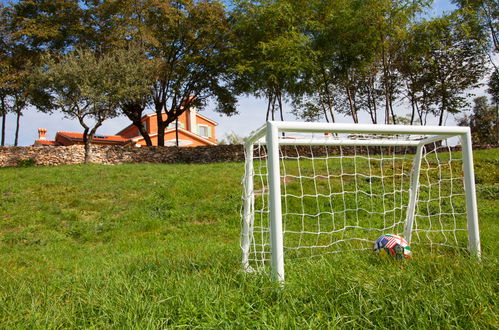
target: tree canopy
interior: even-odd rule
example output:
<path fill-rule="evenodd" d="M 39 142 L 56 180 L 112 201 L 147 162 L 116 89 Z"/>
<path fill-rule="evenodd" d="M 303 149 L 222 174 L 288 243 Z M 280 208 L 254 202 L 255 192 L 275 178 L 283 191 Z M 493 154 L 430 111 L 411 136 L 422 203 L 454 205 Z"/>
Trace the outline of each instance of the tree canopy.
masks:
<path fill-rule="evenodd" d="M 119 91 L 131 89 L 125 84 L 116 84 L 116 76 L 122 68 L 120 64 L 120 54 L 111 53 L 103 56 L 98 56 L 92 51 L 77 49 L 72 52 L 62 56 L 47 55 L 43 59 L 44 65 L 32 75 L 31 79 L 32 98 L 31 102 L 39 108 L 47 112 L 59 110 L 67 117 L 77 119 L 83 128 L 83 139 L 85 146 L 85 163 L 90 162 L 90 146 L 96 131 L 104 121 L 117 115 L 118 104 L 126 97 Z"/>
<path fill-rule="evenodd" d="M 114 1 L 92 0 L 23 0 L 0 7 L 0 108 L 4 126 L 7 111 L 16 111 L 18 120 L 29 99 L 43 111 L 54 107 L 42 102 L 38 91 L 24 86 L 31 70 L 41 71 L 68 62 L 70 57 L 81 59 L 81 54 L 92 55 L 96 61 L 114 58 L 116 71 L 108 77 L 114 82 L 106 87 L 118 100 L 113 101 L 121 113 L 126 115 L 151 145 L 150 139 L 139 121 L 145 109 L 150 108 L 157 112 L 158 144 L 164 145 L 164 130 L 190 107 L 202 108 L 212 101 L 219 113 L 230 115 L 237 114 L 236 100 L 241 94 L 265 98 L 268 106 L 262 114 L 267 120 L 284 119 L 285 106 L 291 102 L 295 116 L 308 120 L 336 121 L 339 116 L 348 116 L 355 124 L 367 117 L 373 123 L 396 123 L 409 110 L 409 123 L 425 125 L 431 116 L 442 126 L 449 114 L 454 115 L 466 109 L 471 90 L 488 78 L 490 91 L 497 105 L 497 53 L 498 3 L 490 0 L 453 1 L 457 6 L 456 10 L 434 17 L 428 15 L 432 0 L 340 0 L 336 1 L 320 0 L 235 0 L 230 2 L 214 0 L 132 0 Z M 52 101 L 63 94 L 52 89 Z M 96 82 L 95 89 L 103 88 L 102 82 Z M 69 82 L 60 80 L 61 86 Z"/>

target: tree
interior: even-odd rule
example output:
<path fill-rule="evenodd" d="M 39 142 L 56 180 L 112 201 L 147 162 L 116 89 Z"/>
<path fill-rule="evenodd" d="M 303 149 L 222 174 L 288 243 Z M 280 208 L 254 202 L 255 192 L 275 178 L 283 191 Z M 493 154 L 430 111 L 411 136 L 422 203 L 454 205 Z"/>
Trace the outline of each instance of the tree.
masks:
<path fill-rule="evenodd" d="M 493 104 L 497 107 L 499 106 L 499 73 L 498 71 L 494 71 L 489 79 L 488 87 L 488 93 L 492 96 L 492 100 Z"/>
<path fill-rule="evenodd" d="M 236 44 L 235 55 L 238 61 L 235 70 L 238 76 L 237 83 L 238 90 L 244 93 L 267 98 L 266 120 L 274 120 L 278 109 L 281 120 L 283 120 L 283 104 L 285 96 L 297 93 L 297 89 L 304 86 L 299 84 L 303 78 L 303 74 L 310 65 L 314 55 L 309 46 L 309 39 L 304 32 L 303 16 L 301 15 L 304 4 L 300 1 L 267 0 L 259 2 L 247 1 L 238 1 L 233 12 L 235 23 Z"/>
<path fill-rule="evenodd" d="M 9 93 L 11 76 L 11 67 L 7 50 L 8 48 L 8 35 L 5 18 L 5 9 L 1 3 L 0 6 L 0 72 L 0 115 L 2 118 L 1 130 L 2 129 L 0 145 L 3 146 L 5 145 L 5 132 L 6 118 L 8 109 L 7 102 L 7 98 Z"/>
<path fill-rule="evenodd" d="M 2 94 L 4 98 L 3 100 L 4 104 L 7 99 L 8 106 L 12 112 L 16 115 L 16 126 L 14 140 L 14 146 L 18 145 L 20 126 L 20 119 L 24 110 L 28 104 L 27 85 L 28 77 L 32 67 L 30 63 L 30 58 L 26 52 L 24 47 L 19 44 L 9 36 L 5 44 L 3 56 L 4 67 L 6 72 L 2 80 Z M 4 141 L 4 134 L 2 134 L 2 141 Z"/>
<path fill-rule="evenodd" d="M 230 133 L 226 133 L 223 139 L 220 141 L 219 142 L 220 145 L 227 145 L 244 144 L 245 142 L 245 138 L 232 131 Z"/>
<path fill-rule="evenodd" d="M 425 102 L 435 105 L 433 111 L 438 117 L 438 125 L 443 125 L 446 113 L 454 114 L 459 113 L 467 104 L 465 91 L 479 86 L 482 78 L 487 70 L 487 47 L 486 40 L 481 32 L 469 27 L 458 11 L 450 15 L 419 23 L 415 28 L 416 41 L 419 46 L 418 55 L 415 60 L 419 62 L 420 77 L 418 82 L 422 84 L 419 88 L 426 93 Z"/>
<path fill-rule="evenodd" d="M 487 31 L 492 42 L 492 46 L 495 52 L 499 52 L 499 3 L 494 0 L 453 0 L 452 2 L 459 6 L 460 10 L 466 13 L 468 19 L 473 21 L 477 19 L 479 20 L 480 28 Z"/>
<path fill-rule="evenodd" d="M 402 43 L 397 61 L 397 69 L 401 76 L 403 83 L 402 91 L 403 97 L 409 101 L 411 107 L 410 124 L 412 125 L 418 119 L 420 125 L 426 125 L 428 115 L 435 113 L 432 96 L 430 92 L 433 86 L 434 82 L 430 73 L 425 56 L 429 50 L 427 38 L 429 38 L 428 31 L 424 28 L 425 22 L 419 22 L 411 26 Z"/>
<path fill-rule="evenodd" d="M 158 137 L 158 146 L 164 146 L 164 132 L 167 126 L 173 122 L 187 110 L 192 107 L 203 108 L 209 99 L 215 99 L 217 106 L 216 111 L 229 115 L 236 113 L 236 97 L 230 83 L 231 77 L 229 70 L 231 61 L 228 51 L 230 47 L 230 24 L 223 5 L 217 1 L 200 1 L 189 0 L 167 1 L 152 0 L 146 4 L 143 12 L 147 38 L 144 43 L 149 56 L 155 60 L 158 66 L 153 87 L 153 104 L 157 115 Z"/>
<path fill-rule="evenodd" d="M 148 146 L 152 146 L 152 141 L 146 129 L 141 121 L 144 109 L 151 103 L 155 68 L 154 61 L 146 57 L 143 48 L 131 43 L 128 48 L 124 49 L 118 48 L 110 52 L 108 56 L 112 56 L 115 61 L 111 67 L 115 70 L 112 74 L 113 83 L 112 90 L 114 94 L 114 98 L 118 101 L 120 112 L 128 117 L 144 138 Z"/>
<path fill-rule="evenodd" d="M 1 10 L 0 21 L 3 44 L 2 45 L 2 56 L 4 64 L 3 69 L 8 68 L 8 74 L 3 76 L 3 102 L 16 116 L 16 125 L 14 141 L 14 145 L 18 144 L 20 128 L 20 119 L 29 100 L 27 83 L 31 70 L 39 63 L 41 54 L 49 50 L 53 52 L 64 53 L 70 48 L 86 39 L 84 36 L 92 25 L 85 23 L 90 15 L 86 15 L 83 3 L 70 0 L 53 1 L 43 0 L 23 1 L 13 2 Z"/>
<path fill-rule="evenodd" d="M 311 39 L 312 48 L 316 55 L 307 82 L 311 88 L 302 95 L 315 101 L 317 111 L 323 112 L 326 120 L 328 113 L 331 121 L 335 122 L 334 111 L 350 115 L 355 123 L 358 122 L 358 107 L 356 98 L 358 87 L 354 82 L 363 70 L 374 62 L 374 48 L 373 44 L 376 40 L 368 18 L 367 2 L 337 1 L 333 2 L 325 1 L 315 1 L 311 7 L 309 35 Z"/>
<path fill-rule="evenodd" d="M 497 145 L 499 142 L 499 125 L 497 108 L 488 104 L 487 97 L 483 96 L 474 99 L 474 104 L 471 115 L 462 117 L 458 119 L 458 124 L 461 126 L 469 126 L 471 130 L 473 142 L 477 144 L 490 144 Z"/>
<path fill-rule="evenodd" d="M 114 76 L 121 68 L 116 66 L 117 57 L 111 54 L 101 56 L 88 50 L 78 49 L 63 56 L 48 55 L 43 58 L 44 65 L 31 77 L 32 86 L 32 103 L 44 111 L 60 110 L 67 118 L 77 118 L 83 128 L 83 140 L 85 147 L 85 163 L 89 163 L 91 158 L 91 151 L 90 147 L 96 131 L 106 119 L 113 117 L 117 114 L 117 108 L 122 95 L 115 95 L 117 89 Z"/>
<path fill-rule="evenodd" d="M 71 0 L 23 0 L 12 3 L 7 9 L 7 14 L 10 18 L 10 30 L 14 32 L 13 37 L 21 40 L 29 49 L 34 54 L 40 54 L 45 52 L 58 53 L 65 53 L 69 49 L 79 46 L 86 46 L 89 41 L 95 35 L 94 31 L 98 29 L 92 21 L 92 17 L 87 4 L 95 1 L 91 0 L 85 1 Z"/>
<path fill-rule="evenodd" d="M 353 1 L 347 0 L 331 1 L 317 0 L 310 2 L 310 13 L 306 29 L 307 35 L 311 40 L 312 48 L 315 53 L 313 67 L 310 73 L 306 75 L 307 83 L 310 88 L 304 93 L 297 95 L 298 100 L 294 100 L 297 109 L 306 104 L 308 116 L 313 110 L 324 114 L 326 121 L 334 120 L 334 111 L 351 116 L 354 123 L 359 123 L 359 111 L 367 111 L 373 123 L 378 123 L 380 119 L 378 111 L 385 107 L 385 123 L 393 123 L 395 119 L 394 104 L 400 93 L 401 81 L 397 66 L 401 45 L 409 26 L 417 13 L 423 9 L 428 1 L 377 1 L 373 0 Z"/>

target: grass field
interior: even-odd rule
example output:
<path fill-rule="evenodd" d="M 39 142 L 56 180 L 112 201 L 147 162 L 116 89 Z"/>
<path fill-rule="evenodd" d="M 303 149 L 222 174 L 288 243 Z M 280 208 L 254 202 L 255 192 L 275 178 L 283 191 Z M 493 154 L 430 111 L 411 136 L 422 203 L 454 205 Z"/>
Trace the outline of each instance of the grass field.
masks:
<path fill-rule="evenodd" d="M 481 262 L 459 254 L 450 256 L 414 252 L 416 257 L 403 263 L 380 259 L 366 251 L 337 254 L 308 260 L 290 261 L 285 286 L 281 288 L 264 276 L 242 273 L 239 247 L 242 163 L 195 165 L 148 165 L 28 167 L 0 169 L 0 328 L 133 328 L 201 327 L 206 328 L 309 328 L 330 327 L 357 328 L 361 327 L 418 328 L 494 328 L 498 327 L 499 178 L 499 150 L 474 152 L 483 257 Z"/>

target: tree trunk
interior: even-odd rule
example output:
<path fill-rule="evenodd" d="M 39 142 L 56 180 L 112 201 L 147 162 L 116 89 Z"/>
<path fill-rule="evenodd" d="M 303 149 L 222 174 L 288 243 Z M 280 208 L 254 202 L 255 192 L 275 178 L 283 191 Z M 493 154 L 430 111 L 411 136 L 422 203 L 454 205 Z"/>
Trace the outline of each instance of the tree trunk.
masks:
<path fill-rule="evenodd" d="M 332 123 L 335 123 L 335 119 L 333 111 L 333 106 L 331 98 L 331 96 L 329 88 L 327 81 L 325 69 L 326 68 L 322 67 L 322 73 L 323 79 L 324 89 L 326 96 L 327 103 L 331 118 Z M 328 121 L 329 122 L 327 119 L 327 114 L 325 114 L 327 122 Z"/>
<path fill-rule="evenodd" d="M 366 88 L 367 90 L 367 104 L 370 117 L 373 124 L 377 124 L 377 116 L 376 112 L 377 110 L 376 105 L 376 101 L 373 89 L 370 88 L 372 87 L 368 85 Z"/>
<path fill-rule="evenodd" d="M 4 111 L 2 118 L 2 131 L 1 142 L 1 146 L 5 146 L 5 142 L 6 126 L 6 114 Z"/>
<path fill-rule="evenodd" d="M 346 87 L 346 88 L 349 104 L 353 121 L 355 122 L 353 123 L 358 123 L 357 113 L 355 107 L 353 100 L 353 98 L 349 86 Z"/>
<path fill-rule="evenodd" d="M 91 159 L 91 142 L 87 140 L 85 143 L 84 148 L 85 152 L 84 161 L 85 164 L 89 164 Z"/>
<path fill-rule="evenodd" d="M 152 146 L 152 141 L 147 131 L 142 124 L 143 123 L 139 121 L 137 122 L 133 122 L 133 125 L 137 127 L 138 129 L 138 130 L 143 137 L 145 141 L 147 146 Z"/>
<path fill-rule="evenodd" d="M 411 107 L 412 109 L 411 114 L 410 125 L 413 125 L 415 117 L 415 107 L 414 100 L 411 96 Z"/>
<path fill-rule="evenodd" d="M 270 112 L 271 108 L 272 98 L 273 100 L 272 93 L 269 92 L 268 97 L 268 104 L 266 116 L 266 121 L 270 120 L 269 119 Z"/>
<path fill-rule="evenodd" d="M 443 125 L 443 121 L 445 110 L 442 108 L 440 112 L 439 118 L 439 122 L 438 126 L 442 126 Z"/>
<path fill-rule="evenodd" d="M 389 105 L 388 84 L 388 75 L 387 71 L 386 58 L 384 42 L 384 38 L 381 32 L 380 33 L 381 45 L 382 45 L 381 49 L 381 53 L 382 61 L 384 89 L 385 103 L 385 124 L 390 124 L 390 110 Z"/>
<path fill-rule="evenodd" d="M 495 109 L 496 109 L 495 112 L 496 117 L 495 120 L 494 132 L 495 134 L 495 140 L 494 144 L 498 144 L 499 142 L 499 107 L 497 103 L 496 102 Z"/>
<path fill-rule="evenodd" d="M 271 108 L 272 121 L 276 120 L 275 119 L 275 110 L 276 96 L 274 92 L 273 100 Z"/>
<path fill-rule="evenodd" d="M 156 117 L 157 125 L 157 136 L 158 146 L 163 146 L 165 145 L 164 136 L 165 126 L 162 119 L 162 110 L 163 106 L 158 104 L 156 105 L 156 109 L 157 119 Z"/>
<path fill-rule="evenodd" d="M 1 142 L 1 146 L 5 146 L 5 136 L 6 116 L 7 112 L 6 109 L 5 98 L 6 97 L 2 96 L 2 107 L 1 111 L 2 117 L 2 127 Z"/>
<path fill-rule="evenodd" d="M 16 125 L 15 135 L 14 146 L 18 146 L 18 139 L 19 135 L 20 121 L 21 111 L 19 110 L 15 112 L 17 112 Z"/>
<path fill-rule="evenodd" d="M 414 123 L 416 112 L 416 104 L 417 102 L 414 91 L 413 91 L 409 85 L 407 87 L 409 91 L 408 92 L 411 104 L 411 114 L 410 125 L 413 125 Z"/>
<path fill-rule="evenodd" d="M 335 123 L 335 119 L 334 114 L 332 107 L 330 108 L 329 109 L 329 110 L 331 118 L 332 123 Z"/>
<path fill-rule="evenodd" d="M 444 113 L 445 115 L 447 101 L 445 95 L 445 90 L 444 83 L 442 83 L 442 89 L 441 94 L 442 92 L 442 98 L 441 109 L 439 119 L 439 126 L 441 126 L 443 125 Z"/>
<path fill-rule="evenodd" d="M 278 103 L 280 112 L 280 117 L 281 121 L 284 121 L 283 113 L 282 98 L 280 93 L 279 92 L 277 99 L 278 99 Z"/>
<path fill-rule="evenodd" d="M 390 97 L 389 102 L 390 110 L 392 118 L 392 121 L 395 126 L 397 124 L 396 119 L 396 117 L 393 110 L 393 97 L 392 99 L 393 94 L 391 92 L 390 90 Z"/>
<path fill-rule="evenodd" d="M 321 94 L 320 99 L 320 104 L 322 108 L 324 116 L 325 119 L 328 124 L 330 122 L 328 116 L 325 103 L 322 99 L 323 97 Z"/>
<path fill-rule="evenodd" d="M 105 120 L 105 116 L 104 118 L 99 118 L 94 126 L 91 130 L 87 125 L 83 126 L 83 119 L 80 119 L 80 122 L 84 128 L 83 138 L 85 154 L 84 161 L 85 164 L 89 164 L 91 161 L 91 145 L 97 129 L 103 124 L 101 123 Z"/>
<path fill-rule="evenodd" d="M 84 149 L 85 154 L 84 155 L 84 162 L 85 164 L 89 164 L 90 163 L 91 155 L 91 147 L 90 149 L 91 139 L 88 138 L 88 133 L 89 129 L 85 127 L 83 135 Z"/>
<path fill-rule="evenodd" d="M 152 146 L 152 142 L 148 132 L 144 127 L 141 121 L 143 109 L 145 108 L 141 102 L 132 102 L 130 103 L 126 103 L 122 105 L 122 111 L 128 118 L 132 123 L 138 130 L 144 139 L 147 146 Z"/>
<path fill-rule="evenodd" d="M 494 22 L 492 18 L 494 15 L 493 11 L 484 3 L 482 3 L 481 6 L 485 13 L 487 24 L 490 30 L 490 32 L 496 52 L 499 51 L 499 39 L 497 35 L 495 29 L 494 25 L 495 26 Z"/>
<path fill-rule="evenodd" d="M 178 118 L 177 116 L 175 124 L 176 138 L 176 146 L 179 147 L 179 141 L 178 126 Z"/>

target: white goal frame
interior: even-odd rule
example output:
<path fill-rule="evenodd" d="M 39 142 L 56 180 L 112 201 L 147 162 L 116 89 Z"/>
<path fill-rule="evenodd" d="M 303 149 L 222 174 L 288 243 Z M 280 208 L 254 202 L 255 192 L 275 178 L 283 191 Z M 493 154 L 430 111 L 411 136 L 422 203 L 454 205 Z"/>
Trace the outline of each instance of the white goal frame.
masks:
<path fill-rule="evenodd" d="M 470 128 L 465 127 L 419 126 L 397 125 L 346 124 L 326 123 L 285 122 L 269 121 L 249 137 L 245 143 L 245 151 L 246 157 L 243 199 L 241 247 L 243 268 L 247 271 L 252 271 L 248 259 L 251 241 L 251 235 L 253 216 L 252 211 L 255 198 L 253 188 L 253 155 L 254 145 L 258 143 L 266 145 L 268 156 L 269 205 L 270 229 L 271 276 L 276 280 L 283 281 L 285 276 L 284 267 L 284 257 L 281 194 L 281 179 L 279 153 L 279 145 L 317 145 L 340 146 L 412 146 L 416 148 L 413 163 L 413 173 L 411 177 L 404 234 L 406 239 L 410 244 L 419 187 L 419 171 L 421 164 L 422 150 L 425 145 L 454 137 L 460 137 L 463 159 L 463 163 L 468 239 L 468 249 L 471 254 L 477 257 L 481 255 L 478 221 L 477 202 L 476 198 L 472 148 Z M 403 134 L 423 135 L 429 136 L 421 140 L 366 139 L 362 140 L 348 139 L 330 139 L 326 137 L 321 139 L 292 139 L 280 138 L 280 134 L 289 132 L 296 133 L 317 133 L 384 134 L 394 135 Z"/>

